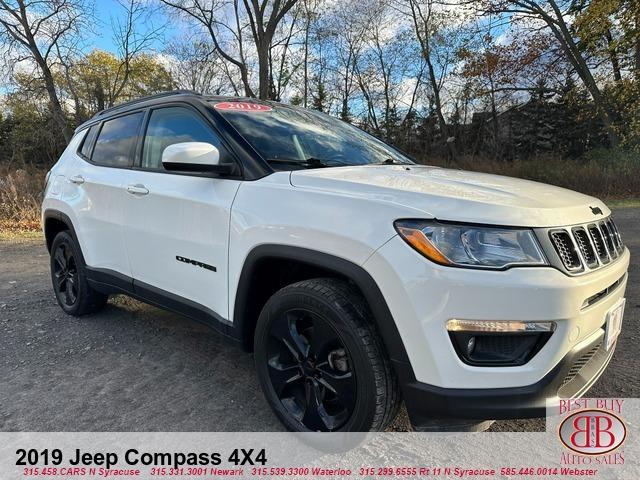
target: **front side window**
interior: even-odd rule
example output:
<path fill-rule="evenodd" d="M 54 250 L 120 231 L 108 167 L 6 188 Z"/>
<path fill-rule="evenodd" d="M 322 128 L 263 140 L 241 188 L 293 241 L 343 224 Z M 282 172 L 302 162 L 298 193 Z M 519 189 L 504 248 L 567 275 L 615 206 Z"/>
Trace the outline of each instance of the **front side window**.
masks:
<path fill-rule="evenodd" d="M 102 166 L 117 167 L 127 167 L 131 165 L 139 129 L 143 116 L 143 112 L 138 112 L 113 119 L 104 122 L 97 139 L 91 160 L 95 163 Z"/>
<path fill-rule="evenodd" d="M 169 145 L 186 142 L 203 142 L 211 144 L 220 150 L 221 162 L 224 162 L 223 148 L 218 137 L 212 130 L 210 126 L 195 113 L 184 107 L 166 107 L 153 110 L 147 128 L 142 155 L 142 168 L 156 170 L 163 170 L 162 161 L 162 153 Z"/>
<path fill-rule="evenodd" d="M 250 104 L 263 106 L 260 108 L 238 108 L 233 105 L 247 106 L 245 102 L 213 102 L 214 107 L 251 145 L 274 168 L 285 170 L 296 168 L 309 168 L 390 163 L 411 164 L 411 160 L 392 147 L 361 130 L 336 118 L 314 111 L 282 105 Z"/>

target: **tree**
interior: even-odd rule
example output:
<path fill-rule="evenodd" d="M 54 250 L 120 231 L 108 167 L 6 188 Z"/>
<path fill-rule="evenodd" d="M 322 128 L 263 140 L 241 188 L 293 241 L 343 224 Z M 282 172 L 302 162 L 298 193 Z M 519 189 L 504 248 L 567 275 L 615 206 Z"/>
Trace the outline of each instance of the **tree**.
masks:
<path fill-rule="evenodd" d="M 216 52 L 212 45 L 202 39 L 196 38 L 183 41 L 175 41 L 166 48 L 165 53 L 170 57 L 169 70 L 171 75 L 178 88 L 182 88 L 204 93 L 219 95 L 227 93 L 239 94 L 238 80 L 228 68 L 228 64 Z"/>
<path fill-rule="evenodd" d="M 144 54 L 158 37 L 160 29 L 156 28 L 142 29 L 141 24 L 150 25 L 150 15 L 141 0 L 118 0 L 125 13 L 124 20 L 118 20 L 113 23 L 114 36 L 113 40 L 118 49 L 119 63 L 114 76 L 109 85 L 106 107 L 114 106 L 115 99 L 120 98 L 124 89 L 128 86 L 134 63 L 138 60 L 138 57 Z"/>
<path fill-rule="evenodd" d="M 72 131 L 57 93 L 53 70 L 55 57 L 59 50 L 63 50 L 65 42 L 71 37 L 78 36 L 82 25 L 88 15 L 86 7 L 82 0 L 53 0 L 45 2 L 38 1 L 28 2 L 24 0 L 0 0 L 0 38 L 9 45 L 9 51 L 17 55 L 11 59 L 17 63 L 24 61 L 33 62 L 40 74 L 47 93 L 53 118 L 67 142 L 71 139 Z"/>
<path fill-rule="evenodd" d="M 550 30 L 570 63 L 592 98 L 606 131 L 611 147 L 616 147 L 620 141 L 615 128 L 615 118 L 605 97 L 592 72 L 575 36 L 572 32 L 570 23 L 572 2 L 565 0 L 548 0 L 544 2 L 533 0 L 482 0 L 487 13 L 512 15 L 535 22 L 540 22 Z"/>
<path fill-rule="evenodd" d="M 271 65 L 269 53 L 277 27 L 282 21 L 284 17 L 296 4 L 298 0 L 260 0 L 243 0 L 248 16 L 254 44 L 257 52 L 258 64 L 259 94 L 259 98 L 263 99 L 267 99 L 271 98 L 270 89 L 270 75 Z"/>
<path fill-rule="evenodd" d="M 241 23 L 239 0 L 233 0 L 231 5 L 221 0 L 160 0 L 163 4 L 181 13 L 185 18 L 195 21 L 201 25 L 209 36 L 215 53 L 238 69 L 245 96 L 256 97 L 250 81 L 248 61 L 245 52 L 244 40 Z M 232 19 L 227 21 L 227 14 L 226 10 L 231 10 Z"/>
<path fill-rule="evenodd" d="M 460 38 L 460 27 L 467 13 L 463 10 L 458 11 L 445 9 L 435 0 L 404 0 L 402 7 L 403 12 L 410 17 L 415 37 L 420 47 L 421 54 L 426 66 L 426 75 L 432 97 L 433 110 L 437 118 L 442 142 L 446 147 L 451 157 L 456 157 L 455 144 L 446 120 L 443 94 L 444 81 L 455 61 L 455 54 Z"/>
<path fill-rule="evenodd" d="M 562 75 L 568 67 L 563 60 L 563 56 L 558 54 L 553 47 L 554 41 L 544 32 L 539 32 L 528 35 L 511 36 L 503 33 L 498 44 L 488 27 L 483 36 L 458 51 L 457 56 L 463 65 L 458 73 L 465 81 L 466 87 L 472 89 L 475 98 L 486 99 L 491 115 L 491 132 L 492 146 L 495 155 L 499 156 L 505 145 L 498 137 L 499 125 L 499 112 L 502 107 L 521 103 L 533 97 L 550 98 L 563 92 Z"/>
<path fill-rule="evenodd" d="M 324 18 L 319 20 L 319 25 L 313 40 L 326 43 L 326 49 L 330 52 L 326 61 L 330 63 L 332 72 L 336 76 L 335 85 L 339 102 L 339 114 L 341 119 L 345 121 L 351 121 L 351 108 L 350 104 L 359 86 L 356 73 L 361 54 L 367 43 L 366 35 L 372 23 L 377 22 L 373 18 L 378 11 L 371 1 L 364 1 L 356 3 L 345 1 L 336 4 Z"/>
<path fill-rule="evenodd" d="M 242 0 L 241 6 L 238 0 L 232 0 L 231 4 L 222 0 L 160 0 L 166 5 L 182 13 L 185 17 L 196 21 L 204 27 L 209 35 L 215 50 L 224 60 L 234 65 L 239 71 L 246 96 L 268 99 L 273 97 L 271 77 L 273 71 L 270 53 L 277 30 L 284 18 L 296 4 L 298 0 Z M 248 56 L 251 52 L 247 50 L 244 31 L 248 29 L 251 33 L 249 46 L 257 56 L 258 72 L 258 88 L 257 95 L 251 85 Z"/>
<path fill-rule="evenodd" d="M 94 50 L 85 57 L 77 59 L 70 72 L 71 81 L 83 110 L 89 115 L 122 101 L 164 91 L 174 89 L 174 82 L 170 74 L 162 64 L 150 54 L 138 54 L 128 62 L 126 83 L 122 83 L 122 67 L 124 60 L 110 53 L 98 50 Z"/>

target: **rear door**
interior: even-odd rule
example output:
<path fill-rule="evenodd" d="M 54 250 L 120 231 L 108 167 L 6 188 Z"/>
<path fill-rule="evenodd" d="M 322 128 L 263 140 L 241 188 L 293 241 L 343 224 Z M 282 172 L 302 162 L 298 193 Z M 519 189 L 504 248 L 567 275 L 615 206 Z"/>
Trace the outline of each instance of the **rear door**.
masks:
<path fill-rule="evenodd" d="M 160 295 L 164 300 L 175 299 L 207 313 L 213 312 L 224 319 L 228 318 L 227 282 L 229 223 L 231 205 L 240 184 L 238 180 L 191 174 L 168 172 L 162 167 L 162 153 L 167 146 L 177 143 L 193 141 L 211 143 L 219 149 L 221 161 L 228 161 L 232 156 L 208 120 L 189 105 L 173 105 L 156 107 L 150 111 L 136 168 L 127 172 L 124 187 L 126 194 L 124 235 L 136 288 L 147 296 Z"/>
<path fill-rule="evenodd" d="M 122 187 L 125 173 L 132 166 L 135 149 L 144 114 L 143 112 L 136 112 L 110 119 L 90 127 L 78 152 L 81 160 L 75 163 L 69 176 L 73 192 L 69 199 L 77 218 L 76 229 L 87 265 L 94 268 L 103 269 L 131 277 L 131 270 L 126 253 L 122 229 L 126 195 Z"/>

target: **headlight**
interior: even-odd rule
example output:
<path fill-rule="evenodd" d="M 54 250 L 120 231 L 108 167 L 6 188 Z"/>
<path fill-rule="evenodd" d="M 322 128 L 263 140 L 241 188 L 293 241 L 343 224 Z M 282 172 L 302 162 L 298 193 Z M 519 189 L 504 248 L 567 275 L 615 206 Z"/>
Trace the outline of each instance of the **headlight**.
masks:
<path fill-rule="evenodd" d="M 489 227 L 470 225 L 442 223 L 432 220 L 397 220 L 394 225 L 400 236 L 413 248 L 432 261 L 444 265 L 492 269 L 502 269 L 512 266 L 529 266 L 544 265 L 548 263 L 532 230 L 523 228 Z"/>

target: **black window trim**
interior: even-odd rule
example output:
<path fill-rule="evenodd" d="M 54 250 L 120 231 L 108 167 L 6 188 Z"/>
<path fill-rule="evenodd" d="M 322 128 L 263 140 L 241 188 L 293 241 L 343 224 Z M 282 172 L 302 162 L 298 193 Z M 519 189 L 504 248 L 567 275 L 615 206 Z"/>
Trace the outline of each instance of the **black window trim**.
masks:
<path fill-rule="evenodd" d="M 91 147 L 91 157 L 88 158 L 80 152 L 86 138 L 86 136 L 81 143 L 76 153 L 80 158 L 94 166 L 105 168 L 122 169 L 131 169 L 135 161 L 136 148 L 140 138 L 140 128 L 144 123 L 146 112 L 146 108 L 141 108 L 139 109 L 131 110 L 105 118 L 100 121 L 87 126 L 87 135 L 89 129 L 94 126 L 98 126 L 98 131 L 93 141 L 93 145 Z M 138 114 L 139 113 L 143 113 L 143 117 L 140 123 L 136 137 L 135 148 L 132 149 L 132 156 L 128 166 L 103 165 L 92 160 L 96 144 L 105 123 L 128 115 Z"/>
<path fill-rule="evenodd" d="M 93 154 L 93 150 L 97 138 L 97 134 L 92 140 L 92 143 L 90 147 L 90 153 L 88 157 L 81 152 L 87 140 L 87 136 L 89 135 L 89 131 L 94 127 L 97 127 L 98 134 L 101 128 L 101 122 L 98 122 L 91 125 L 87 126 L 87 128 L 80 131 L 79 133 L 86 131 L 85 135 L 81 142 L 80 142 L 76 151 L 77 155 L 86 161 L 91 162 L 89 157 Z"/>
<path fill-rule="evenodd" d="M 203 96 L 192 97 L 183 95 L 178 98 L 147 99 L 142 104 L 136 104 L 134 108 L 130 106 L 124 106 L 122 111 L 115 113 L 110 112 L 103 116 L 96 116 L 77 127 L 75 133 L 77 134 L 95 125 L 100 125 L 104 122 L 120 116 L 141 111 L 147 113 L 149 109 L 173 105 L 186 106 L 201 114 L 220 137 L 221 141 L 238 166 L 239 173 L 233 176 L 227 175 L 210 174 L 202 175 L 214 178 L 226 178 L 247 181 L 255 181 L 272 174 L 276 171 L 268 166 L 242 136 L 237 133 L 212 106 L 209 101 L 215 97 Z M 139 150 L 137 145 L 133 167 L 104 167 L 109 168 L 135 169 Z M 194 175 L 193 173 L 173 172 L 163 172 L 178 175 Z M 80 158 L 88 163 L 98 166 L 85 157 L 80 155 Z M 143 122 L 143 128 L 146 128 L 146 118 Z M 139 135 L 138 141 L 142 140 Z"/>
<path fill-rule="evenodd" d="M 243 179 L 243 164 L 237 156 L 226 140 L 223 134 L 211 120 L 197 108 L 190 103 L 181 101 L 173 101 L 154 105 L 147 107 L 140 135 L 138 137 L 133 165 L 129 168 L 135 170 L 153 173 L 175 175 L 210 178 L 235 179 L 233 180 Z M 145 140 L 152 113 L 156 110 L 176 107 L 183 108 L 193 113 L 209 127 L 218 138 L 221 144 L 235 164 L 239 172 L 234 175 L 221 175 L 217 173 L 203 173 L 174 171 L 146 168 L 142 167 L 142 157 Z"/>

